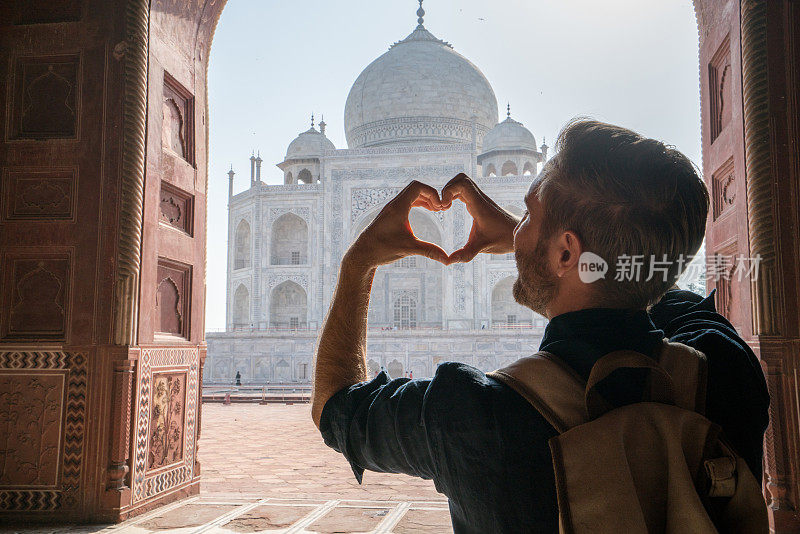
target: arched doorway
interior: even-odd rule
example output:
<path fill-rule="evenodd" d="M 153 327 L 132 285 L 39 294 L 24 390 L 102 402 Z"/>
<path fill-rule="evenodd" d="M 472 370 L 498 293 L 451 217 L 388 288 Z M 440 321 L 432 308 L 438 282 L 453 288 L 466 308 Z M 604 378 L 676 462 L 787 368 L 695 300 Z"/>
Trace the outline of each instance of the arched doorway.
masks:
<path fill-rule="evenodd" d="M 274 288 L 271 293 L 269 305 L 270 307 L 270 327 L 283 330 L 291 330 L 304 329 L 307 325 L 307 295 L 304 289 L 296 283 L 291 281 L 285 281 Z"/>
<path fill-rule="evenodd" d="M 250 225 L 246 220 L 242 220 L 237 226 L 235 234 L 235 244 L 234 269 L 243 269 L 251 267 L 251 234 Z"/>
<path fill-rule="evenodd" d="M 533 311 L 518 304 L 513 297 L 513 286 L 515 279 L 512 275 L 499 280 L 492 289 L 491 308 L 491 320 L 493 328 L 526 328 L 532 325 Z"/>
<path fill-rule="evenodd" d="M 2 51 L 4 63 L 17 70 L 12 55 L 30 72 L 51 67 L 82 94 L 54 91 L 46 101 L 67 102 L 52 114 L 36 112 L 10 120 L 4 153 L 12 166 L 35 160 L 56 182 L 80 184 L 79 189 L 65 189 L 80 210 L 62 207 L 30 237 L 30 244 L 48 252 L 33 264 L 13 245 L 28 225 L 3 226 L 2 257 L 23 271 L 43 262 L 52 274 L 71 284 L 70 310 L 83 310 L 48 329 L 49 340 L 22 336 L 13 343 L 31 353 L 61 342 L 56 365 L 71 378 L 63 418 L 77 423 L 64 435 L 75 454 L 67 459 L 74 468 L 55 490 L 57 507 L 34 510 L 38 517 L 61 519 L 115 519 L 197 490 L 199 469 L 192 444 L 198 428 L 184 427 L 188 452 L 179 473 L 167 475 L 168 484 L 159 485 L 139 462 L 148 454 L 136 443 L 147 427 L 136 406 L 144 405 L 143 384 L 152 384 L 155 374 L 170 367 L 188 375 L 187 384 L 201 382 L 193 370 L 201 366 L 205 220 L 207 115 L 205 70 L 214 29 L 225 2 L 188 3 L 135 0 L 110 4 L 108 10 L 63 7 L 39 21 L 12 7 L 8 50 Z M 743 284 L 732 310 L 745 310 L 740 322 L 762 352 L 775 405 L 776 431 L 769 433 L 767 467 L 773 508 L 788 515 L 799 508 L 792 459 L 797 456 L 797 438 L 793 418 L 797 381 L 786 369 L 792 369 L 792 319 L 778 309 L 796 309 L 796 296 L 785 288 L 797 286 L 795 263 L 791 221 L 796 220 L 796 172 L 779 147 L 792 146 L 797 137 L 795 124 L 780 115 L 796 116 L 796 98 L 770 107 L 769 92 L 780 95 L 790 82 L 779 77 L 792 72 L 794 56 L 784 29 L 791 26 L 786 2 L 696 2 L 701 34 L 701 84 L 704 125 L 714 125 L 715 142 L 735 148 L 733 174 L 726 173 L 729 155 L 717 147 L 704 165 L 708 181 L 724 185 L 732 175 L 740 193 L 731 213 L 717 218 L 720 226 L 730 219 L 729 241 L 715 239 L 709 245 L 735 243 L 765 257 L 765 276 L 751 287 Z M 173 344 L 154 345 L 160 322 L 155 314 L 160 269 L 169 269 L 178 291 L 191 299 L 189 339 Z M 727 93 L 727 80 L 735 80 L 729 106 L 714 107 L 710 96 Z M 74 25 L 76 30 L 53 42 L 52 23 Z M 36 372 L 49 365 L 34 358 L 24 364 Z M 724 76 L 727 65 L 719 51 L 730 52 L 732 76 Z M 187 210 L 193 204 L 192 221 L 170 216 Z M 709 71 L 719 72 L 720 87 L 710 87 Z M 119 212 L 109 217 L 107 199 L 114 198 Z M 139 359 L 141 345 L 149 345 L 151 360 Z M 16 114 L 18 100 L 8 100 L 5 107 Z M 187 161 L 187 146 L 195 147 L 194 157 Z M 130 430 L 117 423 L 133 418 Z M 94 52 L 120 42 L 106 54 Z M 61 499 L 65 487 L 71 489 L 70 499 Z M 198 422 L 197 411 L 185 420 Z M 171 99 L 166 119 L 163 104 Z M 59 231 L 68 223 L 74 231 Z M 768 62 L 779 68 L 761 69 Z M 100 401 L 113 398 L 111 406 Z"/>
<path fill-rule="evenodd" d="M 234 329 L 247 328 L 250 324 L 250 298 L 248 289 L 244 284 L 240 284 L 234 293 L 233 306 L 233 325 Z"/>
<path fill-rule="evenodd" d="M 271 248 L 270 260 L 272 265 L 304 265 L 308 263 L 308 225 L 302 218 L 292 213 L 286 213 L 274 221 L 271 231 Z"/>

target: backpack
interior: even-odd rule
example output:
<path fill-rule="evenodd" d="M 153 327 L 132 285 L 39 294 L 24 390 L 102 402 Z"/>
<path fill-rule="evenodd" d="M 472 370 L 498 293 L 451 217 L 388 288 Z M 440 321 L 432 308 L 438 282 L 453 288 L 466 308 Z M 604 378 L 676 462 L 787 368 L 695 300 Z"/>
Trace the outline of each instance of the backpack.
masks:
<path fill-rule="evenodd" d="M 768 532 L 767 512 L 760 486 L 744 461 L 721 437 L 721 428 L 704 417 L 706 357 L 701 353 L 683 344 L 669 342 L 665 337 L 654 358 L 632 351 L 616 351 L 603 356 L 594 364 L 587 382 L 554 355 L 543 351 L 521 359 L 488 375 L 508 385 L 532 404 L 559 434 L 549 441 L 554 467 L 560 532 L 565 534 L 714 533 L 759 534 Z M 646 375 L 642 401 L 613 407 L 602 395 L 604 379 L 621 377 L 619 371 Z"/>

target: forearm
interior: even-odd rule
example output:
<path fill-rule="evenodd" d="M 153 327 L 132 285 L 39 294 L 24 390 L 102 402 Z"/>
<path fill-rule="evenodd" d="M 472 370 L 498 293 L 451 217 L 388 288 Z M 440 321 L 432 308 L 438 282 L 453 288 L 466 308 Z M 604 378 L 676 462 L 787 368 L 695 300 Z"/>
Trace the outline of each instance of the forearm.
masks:
<path fill-rule="evenodd" d="M 315 423 L 319 427 L 321 415 L 326 402 L 337 392 L 346 387 L 367 380 L 366 357 L 366 341 L 367 319 L 370 291 L 375 272 L 375 267 L 359 264 L 347 253 L 342 263 L 337 286 L 328 315 L 323 326 L 317 349 L 312 396 L 312 417 Z"/>

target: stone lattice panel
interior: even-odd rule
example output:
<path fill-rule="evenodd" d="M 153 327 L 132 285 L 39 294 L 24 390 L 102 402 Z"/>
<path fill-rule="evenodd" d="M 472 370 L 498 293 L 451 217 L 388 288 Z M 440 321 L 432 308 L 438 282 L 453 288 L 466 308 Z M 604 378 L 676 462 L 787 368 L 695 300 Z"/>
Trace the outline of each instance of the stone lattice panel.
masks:
<path fill-rule="evenodd" d="M 72 55 L 37 57 L 24 57 L 17 60 L 15 72 L 11 128 L 9 138 L 14 139 L 78 138 L 79 122 L 80 86 L 80 55 Z"/>
<path fill-rule="evenodd" d="M 8 351 L 0 353 L 0 422 L 3 426 L 0 441 L 5 452 L 0 461 L 0 511 L 53 511 L 61 508 L 73 509 L 82 497 L 81 488 L 86 407 L 87 375 L 87 359 L 85 354 L 69 352 L 29 352 Z M 18 417 L 2 417 L 13 414 Z"/>

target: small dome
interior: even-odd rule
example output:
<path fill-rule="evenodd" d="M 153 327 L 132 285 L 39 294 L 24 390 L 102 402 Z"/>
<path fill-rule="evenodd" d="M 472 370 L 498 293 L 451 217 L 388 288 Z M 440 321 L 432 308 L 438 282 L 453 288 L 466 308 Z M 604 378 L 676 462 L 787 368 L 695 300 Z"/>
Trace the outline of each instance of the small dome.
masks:
<path fill-rule="evenodd" d="M 518 150 L 520 149 L 537 151 L 536 141 L 532 133 L 519 122 L 514 120 L 509 116 L 507 119 L 499 123 L 487 133 L 483 141 L 482 151 L 485 153 L 498 150 Z"/>
<path fill-rule="evenodd" d="M 333 150 L 337 147 L 323 134 L 312 126 L 310 129 L 302 133 L 289 144 L 285 158 L 286 160 L 293 159 L 317 158 L 323 155 L 325 150 Z"/>

